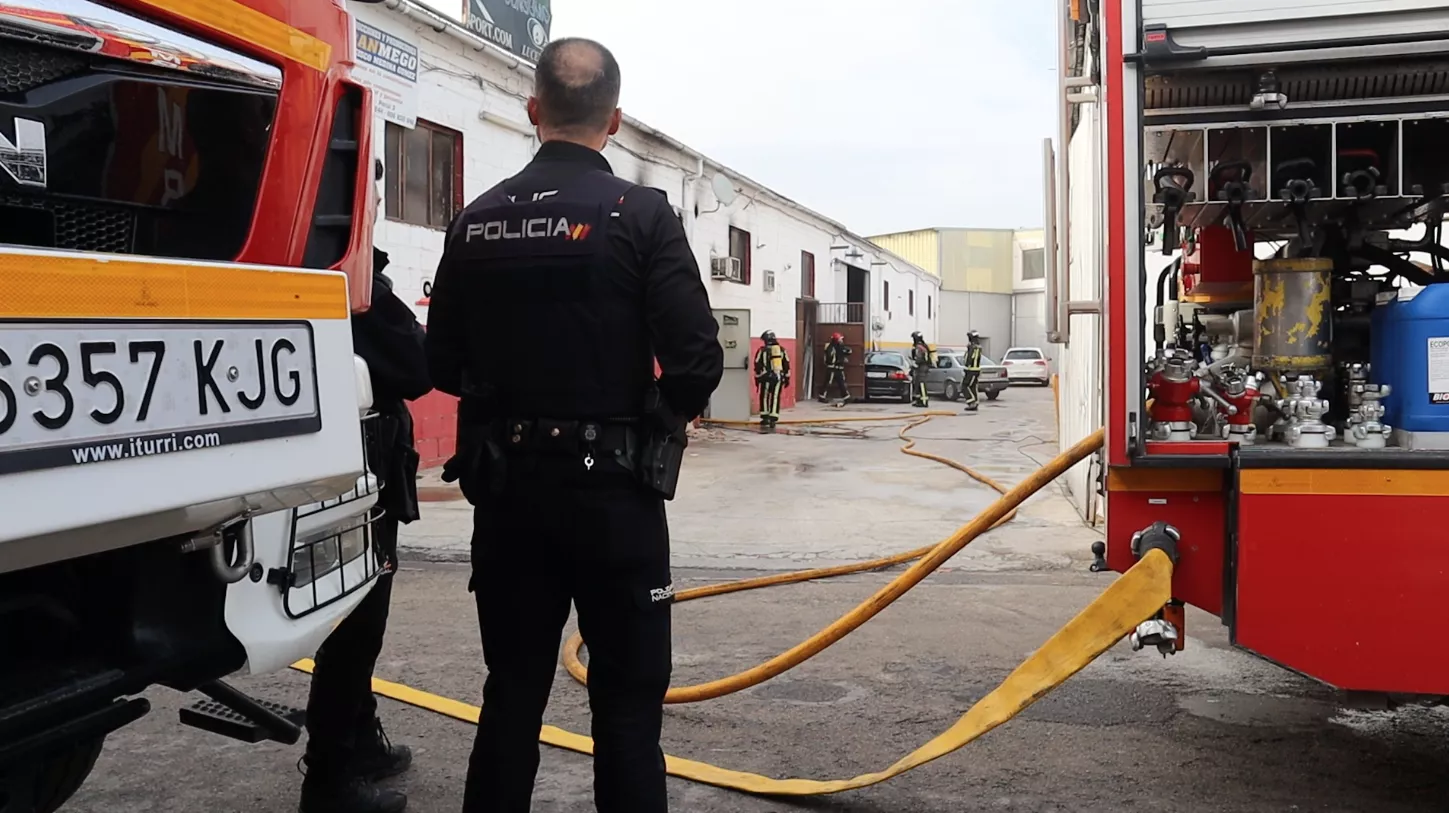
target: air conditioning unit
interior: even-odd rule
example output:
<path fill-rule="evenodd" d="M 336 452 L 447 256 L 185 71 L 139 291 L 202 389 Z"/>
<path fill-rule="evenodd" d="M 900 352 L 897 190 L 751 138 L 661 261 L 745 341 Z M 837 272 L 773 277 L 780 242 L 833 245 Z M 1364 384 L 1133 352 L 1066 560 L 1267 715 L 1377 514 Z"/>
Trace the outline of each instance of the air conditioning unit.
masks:
<path fill-rule="evenodd" d="M 743 264 L 740 259 L 732 257 L 717 257 L 711 259 L 711 279 L 744 282 Z"/>
<path fill-rule="evenodd" d="M 776 276 L 774 270 L 767 270 L 764 272 L 763 287 L 764 292 L 772 292 L 775 290 L 776 280 Z"/>

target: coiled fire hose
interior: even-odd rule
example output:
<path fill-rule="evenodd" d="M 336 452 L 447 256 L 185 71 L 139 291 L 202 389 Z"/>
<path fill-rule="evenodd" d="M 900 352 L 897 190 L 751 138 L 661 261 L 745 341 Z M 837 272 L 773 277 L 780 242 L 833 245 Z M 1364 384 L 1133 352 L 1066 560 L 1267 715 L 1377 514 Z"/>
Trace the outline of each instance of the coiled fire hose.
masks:
<path fill-rule="evenodd" d="M 1161 550 L 1152 550 L 1022 663 L 999 686 L 976 703 L 952 727 L 883 770 L 840 780 L 778 779 L 667 755 L 666 768 L 671 776 L 758 795 L 807 796 L 836 793 L 881 783 L 956 750 L 1009 720 L 1097 658 L 1143 622 L 1157 614 L 1170 599 L 1173 563 Z M 729 677 L 694 686 L 671 688 L 665 702 L 682 703 L 713 699 L 757 685 L 804 662 L 860 627 L 920 582 L 977 537 L 1009 519 L 1023 501 L 1102 446 L 1103 430 L 1098 430 L 1023 480 L 947 539 L 931 547 L 854 565 L 724 583 L 679 593 L 676 602 L 860 572 L 918 559 L 915 564 L 845 615 L 810 638 L 761 665 Z M 479 707 L 374 678 L 375 693 L 476 725 Z M 544 725 L 539 740 L 545 744 L 592 755 L 592 738 Z M 905 432 L 934 416 L 923 413 L 901 430 L 900 436 L 909 442 L 903 451 L 950 465 L 1001 491 L 1003 487 L 953 461 L 913 450 Z M 586 675 L 572 638 L 565 650 L 568 671 L 582 681 Z M 294 668 L 310 673 L 312 661 L 301 661 Z"/>

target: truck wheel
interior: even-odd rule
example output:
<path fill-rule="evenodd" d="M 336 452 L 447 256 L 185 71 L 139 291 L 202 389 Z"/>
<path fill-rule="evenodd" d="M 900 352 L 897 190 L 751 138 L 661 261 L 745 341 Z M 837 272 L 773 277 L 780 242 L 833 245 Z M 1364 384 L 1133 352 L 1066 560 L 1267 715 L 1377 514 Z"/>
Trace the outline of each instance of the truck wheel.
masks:
<path fill-rule="evenodd" d="M 953 402 L 958 401 L 960 396 L 959 386 L 953 381 L 947 381 L 945 385 L 945 391 L 944 395 L 947 400 Z"/>
<path fill-rule="evenodd" d="M 985 394 L 988 400 L 992 401 L 996 401 L 1000 394 L 1000 390 L 992 389 L 994 390 L 987 390 Z"/>
<path fill-rule="evenodd" d="M 38 813 L 54 813 L 77 792 L 91 772 L 102 750 L 104 736 L 90 740 L 73 743 L 29 762 L 5 768 L 0 774 L 0 813 L 9 813 L 13 810 Z"/>

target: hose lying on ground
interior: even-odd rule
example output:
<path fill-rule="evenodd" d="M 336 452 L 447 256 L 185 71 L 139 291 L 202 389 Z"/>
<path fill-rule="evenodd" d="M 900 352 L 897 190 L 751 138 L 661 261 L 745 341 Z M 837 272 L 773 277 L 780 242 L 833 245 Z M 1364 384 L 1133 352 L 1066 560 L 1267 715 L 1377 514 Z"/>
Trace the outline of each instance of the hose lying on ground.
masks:
<path fill-rule="evenodd" d="M 1162 552 L 1154 549 L 1014 670 L 1002 684 L 971 707 L 953 726 L 884 770 L 842 780 L 778 779 L 668 756 L 665 765 L 672 776 L 759 795 L 805 796 L 835 793 L 878 784 L 954 751 L 1010 719 L 1073 675 L 1133 630 L 1136 625 L 1154 615 L 1170 600 L 1172 561 Z M 1005 520 L 1029 496 L 1099 448 L 1104 438 L 1100 429 L 1018 484 L 948 539 L 931 548 L 921 560 L 860 605 L 806 641 L 759 666 L 733 676 L 697 686 L 670 689 L 674 702 L 697 702 L 755 686 L 807 660 L 856 629 L 908 591 L 976 537 Z M 480 710 L 475 706 L 374 678 L 374 691 L 384 696 L 476 724 Z M 590 738 L 545 725 L 539 740 L 547 744 L 591 755 L 594 744 Z M 692 598 L 766 586 L 756 579 L 715 588 L 715 592 L 698 591 Z M 305 660 L 294 667 L 310 673 L 313 663 Z M 803 574 L 784 574 L 781 578 L 808 579 Z"/>
<path fill-rule="evenodd" d="M 779 779 L 666 755 L 666 770 L 671 776 L 756 795 L 779 796 L 814 796 L 853 790 L 881 783 L 949 754 L 1011 719 L 1111 648 L 1141 622 L 1155 615 L 1169 599 L 1173 565 L 1165 553 L 1154 549 L 1031 655 L 998 686 L 969 709 L 953 726 L 885 769 L 843 780 Z M 476 725 L 480 707 L 374 678 L 373 690 L 380 695 Z M 541 743 L 583 754 L 593 754 L 593 739 L 552 726 L 543 726 L 539 737 Z M 299 670 L 311 672 L 311 661 L 297 663 Z"/>
<path fill-rule="evenodd" d="M 912 417 L 897 433 L 906 444 L 900 449 L 903 453 L 945 464 L 996 490 L 1004 496 L 951 537 L 939 543 L 895 555 L 849 565 L 800 571 L 716 584 L 676 593 L 675 603 L 732 593 L 866 572 L 924 559 L 841 619 L 785 653 L 747 671 L 702 685 L 669 688 L 665 704 L 691 703 L 717 698 L 753 687 L 799 665 L 846 636 L 897 599 L 978 536 L 1013 519 L 1018 505 L 1061 472 L 1051 474 L 1041 481 L 1045 468 L 1010 490 L 985 475 L 949 458 L 914 450 L 915 441 L 907 437 L 908 431 L 938 416 L 955 413 L 931 412 Z M 578 657 L 584 641 L 577 632 L 564 645 L 564 666 L 580 683 L 587 683 L 587 668 Z M 900 417 L 849 416 L 831 420 L 791 420 L 791 424 L 896 420 Z M 1083 454 L 1094 452 L 1100 440 Z M 1074 459 L 1062 471 L 1076 463 Z"/>

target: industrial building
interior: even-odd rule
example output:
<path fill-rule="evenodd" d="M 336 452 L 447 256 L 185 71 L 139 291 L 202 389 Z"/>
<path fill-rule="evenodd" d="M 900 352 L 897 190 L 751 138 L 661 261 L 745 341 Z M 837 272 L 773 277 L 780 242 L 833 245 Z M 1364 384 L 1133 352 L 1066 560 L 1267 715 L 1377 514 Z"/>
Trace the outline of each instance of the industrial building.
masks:
<path fill-rule="evenodd" d="M 750 363 L 761 333 L 772 329 L 791 354 L 795 375 L 783 398 L 786 409 L 822 381 L 815 373 L 824 338 L 837 329 L 860 348 L 907 345 L 914 330 L 935 341 L 940 278 L 810 209 L 638 121 L 629 118 L 604 153 L 620 177 L 666 192 L 684 225 L 721 326 L 727 359 L 726 377 L 710 406 L 711 417 L 747 418 L 754 398 Z M 524 166 L 539 146 L 524 107 L 533 82 L 532 65 L 474 33 L 466 24 L 409 0 L 392 0 L 385 4 L 356 4 L 359 73 L 375 92 L 379 138 L 375 149 L 385 165 L 384 204 L 374 236 L 378 246 L 390 254 L 389 276 L 425 325 L 429 293 L 449 222 L 466 203 Z M 456 405 L 451 398 L 436 393 L 415 405 L 423 465 L 442 463 L 454 449 Z"/>
<path fill-rule="evenodd" d="M 1050 360 L 1056 351 L 1045 339 L 1045 277 L 1044 232 L 1040 229 L 933 228 L 872 236 L 870 241 L 920 266 L 941 281 L 941 304 L 937 338 L 942 346 L 963 346 L 972 329 L 982 334 L 986 355 L 996 357 L 1012 346 L 1040 347 Z"/>

